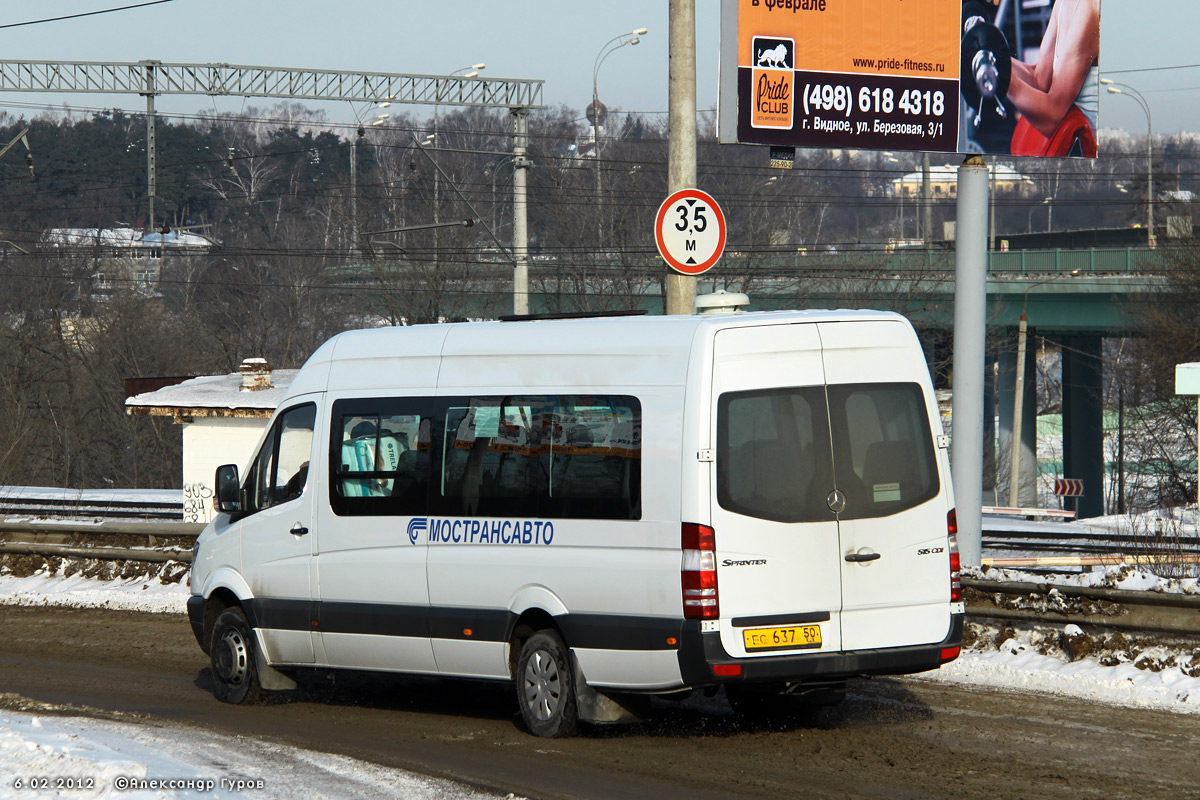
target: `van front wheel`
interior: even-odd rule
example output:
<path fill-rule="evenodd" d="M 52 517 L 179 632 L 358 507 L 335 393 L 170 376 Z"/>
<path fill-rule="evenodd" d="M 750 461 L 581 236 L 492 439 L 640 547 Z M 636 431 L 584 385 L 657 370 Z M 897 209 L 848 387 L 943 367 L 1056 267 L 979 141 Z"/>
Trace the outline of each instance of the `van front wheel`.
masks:
<path fill-rule="evenodd" d="M 560 738 L 574 735 L 577 731 L 578 713 L 569 651 L 559 635 L 551 630 L 542 630 L 530 636 L 523 645 L 517 666 L 516 683 L 518 701 L 523 719 L 529 731 L 535 735 L 548 738 Z"/>
<path fill-rule="evenodd" d="M 216 685 L 214 693 L 218 700 L 234 704 L 251 704 L 262 700 L 262 691 L 257 672 L 254 634 L 242 610 L 236 607 L 230 607 L 221 612 L 214 623 L 210 648 L 212 672 Z"/>

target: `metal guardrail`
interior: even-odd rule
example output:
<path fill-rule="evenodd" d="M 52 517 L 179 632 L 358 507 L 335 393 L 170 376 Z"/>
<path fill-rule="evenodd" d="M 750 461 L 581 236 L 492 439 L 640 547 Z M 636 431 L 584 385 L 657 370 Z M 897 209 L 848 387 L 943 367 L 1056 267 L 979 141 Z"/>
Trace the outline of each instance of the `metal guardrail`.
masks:
<path fill-rule="evenodd" d="M 184 538 L 193 539 L 204 529 L 204 524 L 192 523 L 131 522 L 123 520 L 112 520 L 96 523 L 44 520 L 0 520 L 0 553 L 49 556 L 79 559 L 125 560 L 151 562 L 176 561 L 191 562 L 192 553 L 190 548 L 158 546 L 158 539 Z M 73 541 L 83 536 L 92 537 L 131 536 L 146 537 L 147 547 L 120 547 L 96 546 Z"/>
<path fill-rule="evenodd" d="M 0 514 L 62 519 L 111 518 L 156 520 L 180 520 L 183 516 L 183 501 L 125 500 L 112 500 L 102 497 L 90 496 L 85 492 L 81 492 L 79 497 L 65 497 L 39 496 L 35 493 L 25 491 L 11 495 L 0 493 Z"/>
<path fill-rule="evenodd" d="M 59 545 L 28 543 L 0 543 L 0 553 L 9 553 L 23 555 L 37 555 L 79 559 L 119 560 L 149 562 L 179 561 L 188 563 L 192 562 L 192 553 L 190 549 L 167 548 L 158 549 L 144 548 L 76 547 Z"/>
<path fill-rule="evenodd" d="M 0 533 L 33 534 L 51 535 L 56 534 L 134 535 L 152 537 L 197 537 L 206 525 L 202 523 L 168 522 L 132 522 L 124 520 L 109 520 L 93 523 L 78 521 L 62 521 L 38 519 L 34 520 L 0 520 Z"/>
<path fill-rule="evenodd" d="M 1172 594 L 1026 582 L 998 582 L 965 577 L 961 579 L 965 592 L 967 617 L 1062 625 L 1070 623 L 1114 630 L 1200 638 L 1200 595 Z M 155 546 L 158 538 L 195 538 L 205 525 L 192 523 L 136 523 L 125 521 L 109 521 L 97 524 L 37 520 L 31 521 L 0 521 L 0 553 L 49 556 L 78 559 L 125 560 L 149 562 L 181 561 L 189 564 L 193 558 L 190 548 Z M 147 536 L 148 547 L 114 547 L 44 541 L 48 538 L 71 538 L 118 535 Z"/>
<path fill-rule="evenodd" d="M 963 577 L 962 583 L 965 590 L 968 616 L 1038 623 L 1064 625 L 1070 623 L 1120 631 L 1167 634 L 1200 639 L 1200 595 L 1191 595 L 1119 590 L 1100 587 L 1067 586 L 1043 583 L 997 582 Z"/>

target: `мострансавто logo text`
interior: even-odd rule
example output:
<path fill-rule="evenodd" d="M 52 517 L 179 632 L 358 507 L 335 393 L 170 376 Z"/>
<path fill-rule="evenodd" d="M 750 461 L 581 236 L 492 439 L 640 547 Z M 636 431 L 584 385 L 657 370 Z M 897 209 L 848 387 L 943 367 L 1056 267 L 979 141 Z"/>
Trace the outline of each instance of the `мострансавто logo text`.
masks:
<path fill-rule="evenodd" d="M 441 519 L 436 518 L 416 517 L 409 521 L 407 532 L 410 543 L 417 544 L 423 537 L 426 544 L 499 544 L 550 545 L 554 537 L 553 523 L 546 521 L 512 520 Z"/>

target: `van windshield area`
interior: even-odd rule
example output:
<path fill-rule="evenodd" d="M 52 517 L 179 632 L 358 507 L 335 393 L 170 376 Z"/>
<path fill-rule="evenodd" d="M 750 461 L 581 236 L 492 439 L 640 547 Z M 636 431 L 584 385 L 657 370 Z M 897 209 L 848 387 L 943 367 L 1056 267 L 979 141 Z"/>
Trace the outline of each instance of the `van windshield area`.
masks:
<path fill-rule="evenodd" d="M 935 497 L 940 489 L 937 468 L 924 397 L 918 384 L 886 383 L 783 388 L 722 394 L 718 400 L 717 497 L 722 508 L 747 516 L 781 522 L 805 522 L 883 517 L 911 508 Z M 847 499 L 844 509 L 837 515 L 829 509 L 828 494 L 837 487 Z"/>

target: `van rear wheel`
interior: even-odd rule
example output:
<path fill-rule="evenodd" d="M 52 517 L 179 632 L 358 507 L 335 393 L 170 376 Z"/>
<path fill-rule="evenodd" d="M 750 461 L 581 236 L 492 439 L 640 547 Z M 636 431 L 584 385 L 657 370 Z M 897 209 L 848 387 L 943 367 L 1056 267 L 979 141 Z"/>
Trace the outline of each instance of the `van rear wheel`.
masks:
<path fill-rule="evenodd" d="M 263 700 L 263 691 L 260 684 L 257 670 L 254 634 L 242 610 L 236 606 L 221 611 L 214 624 L 210 646 L 212 673 L 216 683 L 214 694 L 221 701 L 234 704 L 252 704 Z"/>
<path fill-rule="evenodd" d="M 516 683 L 518 702 L 524 722 L 529 731 L 535 735 L 548 738 L 560 738 L 575 735 L 578 727 L 578 711 L 569 651 L 559 635 L 554 630 L 541 630 L 529 637 L 523 645 L 517 666 Z"/>

